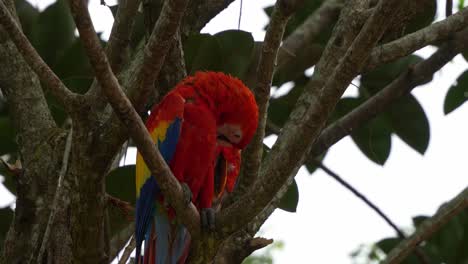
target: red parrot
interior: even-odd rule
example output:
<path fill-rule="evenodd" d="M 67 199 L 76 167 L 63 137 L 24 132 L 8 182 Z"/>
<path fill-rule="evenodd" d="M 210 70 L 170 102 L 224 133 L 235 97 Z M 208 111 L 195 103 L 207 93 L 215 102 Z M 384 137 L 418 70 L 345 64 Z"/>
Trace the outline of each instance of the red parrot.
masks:
<path fill-rule="evenodd" d="M 203 225 L 213 228 L 214 212 L 211 207 L 214 196 L 224 189 L 224 185 L 215 192 L 215 173 L 218 157 L 222 156 L 226 161 L 226 176 L 224 177 L 227 190 L 232 192 L 240 163 L 240 151 L 249 143 L 257 127 L 258 117 L 258 110 L 253 93 L 239 80 L 226 74 L 215 72 L 197 72 L 194 76 L 185 78 L 153 108 L 146 124 L 148 130 L 157 147 L 176 178 L 190 190 L 192 201 L 200 212 Z M 136 189 L 137 193 L 136 212 L 136 263 L 172 264 L 185 263 L 189 250 L 190 236 L 185 227 L 175 221 L 173 210 L 165 202 L 157 182 L 148 169 L 138 152 L 136 168 Z M 144 240 L 144 256 L 141 258 L 141 248 Z"/>

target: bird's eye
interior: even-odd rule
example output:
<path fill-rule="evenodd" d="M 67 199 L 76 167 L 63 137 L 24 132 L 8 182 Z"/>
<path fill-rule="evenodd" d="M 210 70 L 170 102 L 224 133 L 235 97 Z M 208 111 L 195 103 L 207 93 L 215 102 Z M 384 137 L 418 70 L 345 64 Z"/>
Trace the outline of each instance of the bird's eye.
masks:
<path fill-rule="evenodd" d="M 234 137 L 240 139 L 241 137 L 241 135 L 239 134 L 234 134 Z"/>

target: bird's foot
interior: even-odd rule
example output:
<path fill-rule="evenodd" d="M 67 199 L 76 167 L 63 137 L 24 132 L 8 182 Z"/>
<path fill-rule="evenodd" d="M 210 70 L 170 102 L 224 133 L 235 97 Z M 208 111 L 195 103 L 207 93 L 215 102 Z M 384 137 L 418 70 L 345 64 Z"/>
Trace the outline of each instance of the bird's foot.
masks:
<path fill-rule="evenodd" d="M 202 229 L 209 231 L 214 231 L 215 227 L 215 210 L 212 208 L 203 208 L 200 213 L 201 217 L 201 221 Z"/>
<path fill-rule="evenodd" d="M 182 187 L 184 203 L 188 206 L 192 201 L 192 199 L 193 195 L 189 186 L 185 183 L 181 183 L 181 187 Z"/>

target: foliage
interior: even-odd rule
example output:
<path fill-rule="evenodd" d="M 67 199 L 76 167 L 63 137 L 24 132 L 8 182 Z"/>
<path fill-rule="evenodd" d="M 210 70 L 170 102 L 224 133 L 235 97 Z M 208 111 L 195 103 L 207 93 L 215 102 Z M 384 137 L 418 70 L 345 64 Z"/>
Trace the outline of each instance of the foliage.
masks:
<path fill-rule="evenodd" d="M 422 243 L 419 250 L 429 259 L 434 263 L 442 263 L 453 264 L 468 263 L 468 235 L 468 211 L 464 211 L 453 218 L 446 224 L 428 240 Z M 362 246 L 352 254 L 352 258 L 362 257 L 366 258 L 364 263 L 374 263 L 383 259 L 402 239 L 395 237 L 384 238 L 377 242 L 372 246 L 368 247 Z M 416 255 L 412 254 L 401 263 L 406 264 L 414 264 L 421 263 Z M 417 216 L 413 218 L 414 228 L 418 228 L 424 220 L 429 218 L 426 216 Z"/>

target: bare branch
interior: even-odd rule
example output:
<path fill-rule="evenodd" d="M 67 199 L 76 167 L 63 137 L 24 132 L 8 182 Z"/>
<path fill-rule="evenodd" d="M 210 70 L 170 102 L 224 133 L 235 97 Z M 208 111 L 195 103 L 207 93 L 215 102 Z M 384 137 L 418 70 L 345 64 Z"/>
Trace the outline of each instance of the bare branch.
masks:
<path fill-rule="evenodd" d="M 186 14 L 183 19 L 181 27 L 181 34 L 183 39 L 188 36 L 192 32 L 198 32 L 214 17 L 234 1 L 235 0 L 191 0 L 188 6 Z"/>
<path fill-rule="evenodd" d="M 356 128 L 385 110 L 385 109 L 399 98 L 407 93 L 417 86 L 431 79 L 434 74 L 457 55 L 464 44 L 468 39 L 468 30 L 464 30 L 456 35 L 455 39 L 445 44 L 427 59 L 412 66 L 404 73 L 365 102 L 343 117 L 326 128 L 314 144 L 310 153 L 312 157 L 318 156 L 341 139 L 349 134 Z"/>
<path fill-rule="evenodd" d="M 136 246 L 136 242 L 134 236 L 132 236 L 130 241 L 126 248 L 125 249 L 120 260 L 119 260 L 118 264 L 126 264 L 132 252 L 135 248 Z"/>
<path fill-rule="evenodd" d="M 120 252 L 125 246 L 134 233 L 135 231 L 135 223 L 131 222 L 118 233 L 112 237 L 110 242 L 109 259 L 111 260 L 116 258 Z"/>
<path fill-rule="evenodd" d="M 99 40 L 94 30 L 87 8 L 84 2 L 79 0 L 71 0 L 70 3 L 71 10 L 85 48 L 98 80 L 105 94 L 114 110 L 121 120 L 126 126 L 130 135 L 134 140 L 148 167 L 160 186 L 165 197 L 171 206 L 175 209 L 177 217 L 188 229 L 194 238 L 200 231 L 200 221 L 198 211 L 192 203 L 188 206 L 184 202 L 182 188 L 168 166 L 164 161 L 159 151 L 155 148 L 152 140 L 141 119 L 129 100 L 121 89 L 117 80 L 113 74 L 104 52 L 100 45 Z M 168 1 L 172 3 L 176 1 Z"/>
<path fill-rule="evenodd" d="M 109 62 L 115 75 L 119 73 L 125 60 L 126 52 L 130 39 L 135 17 L 139 6 L 140 0 L 121 0 L 115 17 L 114 22 L 106 49 L 106 55 L 108 56 Z M 95 78 L 87 95 L 90 96 L 92 101 L 100 100 L 102 98 L 99 86 Z"/>
<path fill-rule="evenodd" d="M 468 208 L 468 188 L 465 188 L 463 191 L 451 200 L 442 206 L 434 216 L 424 221 L 418 228 L 409 238 L 402 241 L 390 252 L 382 263 L 385 264 L 395 264 L 400 263 L 422 242 L 429 238 L 445 224 L 459 213 L 467 208 Z"/>
<path fill-rule="evenodd" d="M 145 47 L 143 62 L 140 69 L 134 84 L 130 87 L 136 87 L 134 96 L 132 96 L 135 107 L 139 113 L 143 108 L 151 91 L 155 81 L 158 76 L 167 53 L 175 42 L 177 31 L 186 7 L 188 3 L 188 0 L 178 0 L 176 1 L 165 1 L 159 18 Z"/>
<path fill-rule="evenodd" d="M 317 136 L 318 136 L 328 117 L 348 85 L 364 65 L 372 49 L 380 38 L 393 17 L 403 6 L 401 1 L 393 0 L 380 1 L 375 10 L 360 31 L 358 25 L 354 24 L 349 25 L 349 21 L 353 21 L 357 14 L 352 8 L 361 4 L 365 4 L 366 1 L 357 1 L 350 5 L 349 14 L 344 16 L 335 32 L 335 38 L 330 41 L 329 47 L 335 47 L 346 48 L 348 39 L 343 39 L 343 29 L 347 29 L 350 33 L 359 32 L 335 68 L 333 62 L 338 60 L 328 61 L 332 48 L 328 48 L 320 64 L 311 81 L 305 89 L 305 93 L 299 99 L 295 109 L 291 114 L 289 119 L 273 148 L 260 169 L 260 179 L 250 192 L 239 199 L 231 206 L 222 211 L 218 218 L 224 232 L 232 232 L 249 222 L 269 204 L 277 193 L 281 193 L 292 180 Z M 328 73 L 321 71 L 325 68 L 330 69 Z"/>
<path fill-rule="evenodd" d="M 340 11 L 345 1 L 343 0 L 327 0 L 312 14 L 284 40 L 278 53 L 278 69 L 289 63 L 297 59 L 299 53 L 300 55 L 304 49 L 312 43 L 323 30 L 327 26 L 337 20 Z"/>
<path fill-rule="evenodd" d="M 258 127 L 255 135 L 247 148 L 243 153 L 243 162 L 240 189 L 250 187 L 257 177 L 262 158 L 263 146 L 263 140 L 265 132 L 265 127 L 267 116 L 268 101 L 270 97 L 270 91 L 273 74 L 276 63 L 276 57 L 283 35 L 286 26 L 289 18 L 297 7 L 298 1 L 278 0 L 275 5 L 269 27 L 268 27 L 263 44 L 259 64 L 257 70 L 257 82 L 254 91 L 259 113 Z"/>
<path fill-rule="evenodd" d="M 373 49 L 371 56 L 365 68 L 366 72 L 367 71 L 378 66 L 408 55 L 421 48 L 433 43 L 438 40 L 446 39 L 447 38 L 456 32 L 459 31 L 468 26 L 468 7 L 462 10 L 444 20 L 433 24 L 420 30 L 396 40 Z"/>
<path fill-rule="evenodd" d="M 55 192 L 54 199 L 52 203 L 52 207 L 49 216 L 48 221 L 42 241 L 37 259 L 39 262 L 42 261 L 44 253 L 48 244 L 48 241 L 52 227 L 54 223 L 57 210 L 58 206 L 65 206 L 63 201 L 67 196 L 65 193 L 65 189 L 63 185 L 63 180 L 67 171 L 72 142 L 73 132 L 73 125 L 71 124 L 66 141 L 65 146 L 62 162 L 62 164 L 57 182 L 57 186 Z M 31 255 L 29 263 L 33 261 L 34 257 L 35 256 Z"/>
<path fill-rule="evenodd" d="M 45 83 L 52 93 L 62 105 L 66 111 L 70 113 L 73 105 L 76 100 L 77 94 L 75 94 L 68 89 L 42 59 L 23 33 L 13 17 L 8 10 L 2 0 L 0 3 L 0 23 L 8 34 L 25 60 L 37 75 L 41 81 Z"/>

